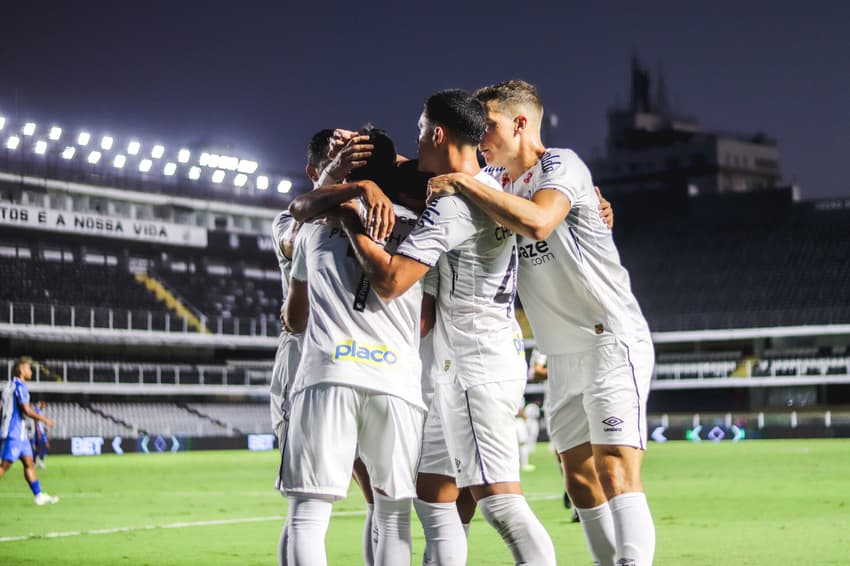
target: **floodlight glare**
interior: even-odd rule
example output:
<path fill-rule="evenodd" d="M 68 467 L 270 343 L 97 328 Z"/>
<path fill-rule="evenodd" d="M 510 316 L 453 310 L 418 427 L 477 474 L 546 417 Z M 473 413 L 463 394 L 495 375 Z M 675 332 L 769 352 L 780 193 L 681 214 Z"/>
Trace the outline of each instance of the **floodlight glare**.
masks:
<path fill-rule="evenodd" d="M 179 151 L 178 156 L 178 161 L 181 163 L 186 163 L 188 162 L 191 155 L 191 154 L 190 150 L 184 148 Z"/>
<path fill-rule="evenodd" d="M 234 181 L 234 186 L 242 188 L 246 183 L 247 181 L 247 175 L 240 173 L 235 176 Z"/>
<path fill-rule="evenodd" d="M 269 186 L 269 180 L 267 176 L 258 176 L 256 180 L 256 188 L 259 190 L 267 190 Z"/>
<path fill-rule="evenodd" d="M 256 171 L 258 166 L 257 162 L 246 160 L 241 160 L 238 164 L 238 171 L 242 173 L 252 174 Z"/>
<path fill-rule="evenodd" d="M 140 144 L 139 142 L 134 140 L 134 141 L 129 142 L 127 152 L 132 155 L 137 155 L 139 152 L 140 148 Z"/>
<path fill-rule="evenodd" d="M 215 183 L 220 183 L 224 180 L 225 176 L 225 171 L 221 170 L 217 170 L 213 173 L 212 177 L 212 181 Z"/>
<path fill-rule="evenodd" d="M 113 162 L 114 167 L 119 168 L 123 168 L 126 162 L 126 156 L 120 154 L 115 157 L 115 158 Z"/>
<path fill-rule="evenodd" d="M 112 148 L 114 141 L 112 137 L 110 136 L 104 136 L 102 139 L 101 144 L 101 148 L 104 150 L 109 150 Z"/>
<path fill-rule="evenodd" d="M 164 147 L 158 144 L 153 147 L 153 148 L 151 152 L 151 156 L 156 159 L 158 159 L 162 157 L 164 153 Z"/>
<path fill-rule="evenodd" d="M 99 161 L 101 157 L 101 153 L 98 151 L 93 151 L 89 154 L 88 158 L 88 162 L 91 164 L 97 164 Z"/>
<path fill-rule="evenodd" d="M 152 166 L 152 161 L 149 159 L 143 159 L 139 164 L 139 171 L 145 173 L 149 172 Z"/>
<path fill-rule="evenodd" d="M 165 166 L 163 171 L 166 176 L 172 176 L 175 174 L 176 170 L 177 167 L 175 163 L 171 162 L 170 162 L 165 165 Z"/>
<path fill-rule="evenodd" d="M 90 140 L 90 134 L 86 132 L 81 132 L 78 137 L 78 144 L 82 146 L 87 146 Z"/>
<path fill-rule="evenodd" d="M 63 151 L 61 155 L 64 159 L 69 160 L 73 158 L 75 154 L 76 149 L 72 146 L 67 146 Z"/>
<path fill-rule="evenodd" d="M 278 184 L 277 191 L 284 194 L 288 193 L 292 187 L 292 182 L 287 179 L 282 179 Z"/>
<path fill-rule="evenodd" d="M 239 161 L 238 158 L 234 157 L 226 156 L 222 156 L 220 164 L 221 167 L 226 169 L 230 171 L 234 171 L 237 169 Z"/>
<path fill-rule="evenodd" d="M 198 167 L 194 166 L 190 168 L 189 174 L 189 178 L 193 180 L 197 180 L 199 179 L 201 174 L 201 169 Z"/>
<path fill-rule="evenodd" d="M 20 138 L 16 136 L 10 136 L 7 141 L 6 143 L 6 147 L 11 150 L 15 150 L 19 145 L 20 141 Z"/>
<path fill-rule="evenodd" d="M 217 154 L 209 154 L 207 161 L 206 166 L 213 168 L 217 168 L 219 166 L 220 156 Z"/>
<path fill-rule="evenodd" d="M 207 166 L 209 162 L 210 156 L 210 154 L 206 152 L 203 152 L 199 158 L 199 162 L 201 166 Z"/>
<path fill-rule="evenodd" d="M 31 136 L 35 133 L 36 128 L 36 124 L 31 122 L 29 122 L 24 125 L 23 131 L 24 135 Z"/>
<path fill-rule="evenodd" d="M 61 136 L 62 132 L 62 128 L 56 126 L 52 126 L 50 130 L 49 135 L 49 139 L 55 141 L 59 140 Z"/>
<path fill-rule="evenodd" d="M 46 141 L 40 140 L 35 144 L 34 149 L 35 154 L 43 155 L 46 153 L 47 145 Z"/>
<path fill-rule="evenodd" d="M 2 130 L 4 128 L 6 119 L 2 116 L 0 116 L 0 130 Z"/>

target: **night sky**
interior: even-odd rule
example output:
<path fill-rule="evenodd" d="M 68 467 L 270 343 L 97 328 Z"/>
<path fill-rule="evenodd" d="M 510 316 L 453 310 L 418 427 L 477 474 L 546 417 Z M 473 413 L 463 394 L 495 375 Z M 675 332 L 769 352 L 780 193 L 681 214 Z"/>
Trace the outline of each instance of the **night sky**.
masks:
<path fill-rule="evenodd" d="M 0 18 L 0 115 L 59 125 L 71 132 L 81 128 L 173 146 L 205 141 L 231 147 L 233 154 L 258 160 L 262 169 L 300 174 L 307 140 L 313 131 L 326 127 L 356 128 L 368 121 L 389 130 L 403 153 L 415 153 L 416 121 L 426 95 L 448 86 L 470 89 L 511 78 L 522 78 L 537 84 L 547 109 L 561 118 L 551 144 L 571 147 L 587 158 L 604 146 L 607 108 L 628 99 L 630 58 L 635 51 L 653 74 L 663 67 L 674 110 L 697 117 L 702 129 L 766 133 L 779 141 L 783 180 L 800 184 L 803 198 L 850 197 L 850 181 L 843 166 L 850 148 L 850 3 L 773 1 L 521 2 L 406 1 L 320 2 L 119 1 L 18 0 L 4 3 Z"/>

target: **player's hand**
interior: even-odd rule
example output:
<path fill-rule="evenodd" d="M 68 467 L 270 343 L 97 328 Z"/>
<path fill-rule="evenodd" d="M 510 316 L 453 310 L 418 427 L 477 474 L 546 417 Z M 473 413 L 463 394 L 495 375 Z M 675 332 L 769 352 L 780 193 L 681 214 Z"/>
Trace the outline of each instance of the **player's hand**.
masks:
<path fill-rule="evenodd" d="M 351 138 L 357 136 L 357 132 L 340 128 L 337 128 L 329 139 L 329 145 L 328 158 L 333 159 Z"/>
<path fill-rule="evenodd" d="M 356 135 L 347 141 L 333 158 L 326 170 L 328 175 L 337 182 L 345 180 L 353 169 L 364 166 L 369 158 L 374 147 L 369 141 L 369 136 L 365 135 Z"/>
<path fill-rule="evenodd" d="M 53 427 L 55 423 L 53 419 L 47 418 L 46 417 L 44 423 L 50 428 L 52 428 Z"/>
<path fill-rule="evenodd" d="M 394 225 L 395 219 L 393 204 L 376 183 L 370 180 L 360 181 L 361 193 L 361 198 L 367 210 L 365 215 L 364 224 L 367 233 L 373 240 L 380 241 L 384 241 L 390 234 Z"/>
<path fill-rule="evenodd" d="M 610 230 L 612 229 L 614 224 L 614 213 L 610 202 L 603 197 L 599 188 L 595 186 L 594 188 L 600 202 L 598 208 L 600 217 Z"/>
<path fill-rule="evenodd" d="M 432 177 L 428 182 L 427 201 L 425 202 L 429 203 L 438 198 L 455 194 L 459 192 L 457 181 L 465 174 L 461 173 L 449 173 Z"/>

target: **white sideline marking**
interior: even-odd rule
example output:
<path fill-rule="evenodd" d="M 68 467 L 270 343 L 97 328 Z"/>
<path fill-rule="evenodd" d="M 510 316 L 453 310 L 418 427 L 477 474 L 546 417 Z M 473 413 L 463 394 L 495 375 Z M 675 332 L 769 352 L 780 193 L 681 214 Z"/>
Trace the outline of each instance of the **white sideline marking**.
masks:
<path fill-rule="evenodd" d="M 138 527 L 123 527 L 77 531 L 52 532 L 43 534 L 32 534 L 4 537 L 0 537 L 0 543 L 37 539 L 48 539 L 87 535 L 96 535 L 162 529 L 173 529 L 240 524 L 260 522 L 283 521 L 286 517 L 282 515 L 212 520 L 192 522 L 179 522 L 160 525 L 146 525 Z M 525 498 L 529 501 L 538 501 L 560 499 L 563 495 L 535 494 L 528 494 Z M 365 510 L 345 511 L 334 512 L 333 516 L 341 517 L 350 516 L 360 516 L 365 515 Z M 6 498 L 12 494 L 5 494 Z"/>

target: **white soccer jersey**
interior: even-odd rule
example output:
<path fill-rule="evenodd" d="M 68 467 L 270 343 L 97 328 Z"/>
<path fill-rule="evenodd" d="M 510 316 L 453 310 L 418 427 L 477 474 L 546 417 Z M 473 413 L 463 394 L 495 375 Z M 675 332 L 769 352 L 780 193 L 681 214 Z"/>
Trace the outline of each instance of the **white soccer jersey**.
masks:
<path fill-rule="evenodd" d="M 437 199 L 422 214 L 416 227 L 396 252 L 430 266 L 438 265 L 440 276 L 434 342 L 436 380 L 447 381 L 456 375 L 464 389 L 477 385 L 526 378 L 521 331 L 514 317 L 513 307 L 516 285 L 516 262 L 515 239 L 512 233 L 498 225 L 464 197 L 454 195 Z M 494 180 L 481 171 L 475 178 L 499 189 Z"/>
<path fill-rule="evenodd" d="M 549 149 L 538 162 L 513 183 L 503 168 L 486 168 L 489 174 L 500 181 L 504 190 L 529 200 L 538 190 L 553 189 L 563 194 L 570 200 L 571 208 L 567 217 L 546 240 L 539 241 L 517 236 L 519 257 L 519 295 L 541 351 L 547 354 L 564 354 L 588 350 L 613 335 L 622 339 L 649 339 L 649 329 L 631 289 L 628 272 L 622 266 L 611 232 L 600 218 L 598 212 L 599 200 L 595 193 L 590 171 L 573 151 L 566 149 Z"/>
<path fill-rule="evenodd" d="M 273 221 L 272 226 L 272 237 L 275 254 L 277 258 L 281 275 L 282 287 L 282 296 L 284 300 L 288 294 L 289 286 L 289 280 L 291 272 L 291 258 L 286 257 L 281 250 L 281 242 L 285 239 L 291 238 L 291 232 L 294 228 L 296 222 L 287 209 L 277 215 Z"/>
<path fill-rule="evenodd" d="M 308 282 L 310 310 L 303 346 L 302 357 L 292 390 L 293 394 L 311 385 L 322 383 L 343 384 L 400 397 L 424 410 L 420 383 L 419 328 L 422 293 L 419 282 L 395 300 L 384 301 L 368 286 L 368 282 L 350 247 L 350 243 L 343 230 L 306 223 L 299 231 L 293 255 L 292 278 Z M 396 224 L 386 246 L 391 253 L 416 225 L 416 215 L 401 207 L 396 207 Z"/>

